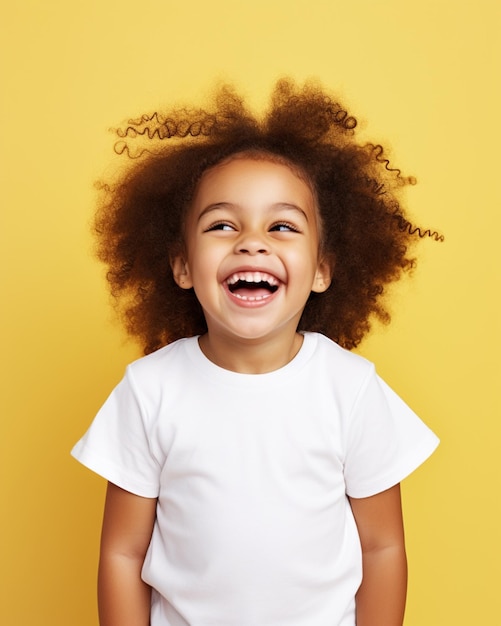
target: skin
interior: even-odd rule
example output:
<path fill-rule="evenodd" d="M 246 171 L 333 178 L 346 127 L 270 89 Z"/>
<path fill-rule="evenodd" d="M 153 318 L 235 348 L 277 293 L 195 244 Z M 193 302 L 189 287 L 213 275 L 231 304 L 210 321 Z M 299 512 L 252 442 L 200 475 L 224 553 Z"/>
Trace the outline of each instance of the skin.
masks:
<path fill-rule="evenodd" d="M 156 507 L 156 499 L 143 498 L 128 492 L 108 482 L 102 530 L 98 580 L 99 626 L 149 626 L 151 590 L 141 579 L 141 570 L 154 526 Z"/>
<path fill-rule="evenodd" d="M 355 499 L 350 497 L 350 502 L 359 533 L 362 549 L 363 571 L 363 580 L 356 596 L 356 626 L 402 626 L 404 617 L 407 583 L 407 569 L 400 489 L 398 484 L 388 490 L 367 498 Z"/>
<path fill-rule="evenodd" d="M 185 253 L 171 261 L 174 278 L 180 287 L 195 290 L 206 317 L 208 332 L 200 340 L 200 347 L 207 357 L 221 367 L 241 373 L 258 374 L 276 370 L 289 362 L 301 348 L 302 338 L 296 329 L 309 294 L 326 290 L 330 284 L 332 267 L 319 253 L 321 236 L 314 194 L 306 181 L 284 164 L 240 156 L 204 172 L 186 220 Z M 101 626 L 148 626 L 151 591 L 141 580 L 140 574 L 154 525 L 156 500 L 139 497 L 109 483 L 104 514 L 99 572 L 99 610 Z M 368 498 L 350 500 L 360 537 L 363 557 L 363 582 L 356 596 L 357 626 L 402 626 L 405 602 L 407 571 L 399 484 L 386 491 Z M 257 287 L 239 281 L 264 281 Z"/>

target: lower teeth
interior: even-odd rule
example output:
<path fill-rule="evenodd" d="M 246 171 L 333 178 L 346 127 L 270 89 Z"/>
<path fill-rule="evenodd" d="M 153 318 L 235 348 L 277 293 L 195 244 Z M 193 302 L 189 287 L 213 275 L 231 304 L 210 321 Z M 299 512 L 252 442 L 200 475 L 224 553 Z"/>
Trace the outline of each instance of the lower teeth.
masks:
<path fill-rule="evenodd" d="M 243 296 L 237 293 L 232 294 L 234 295 L 238 298 L 243 300 L 252 301 L 261 300 L 265 299 L 270 296 Z"/>

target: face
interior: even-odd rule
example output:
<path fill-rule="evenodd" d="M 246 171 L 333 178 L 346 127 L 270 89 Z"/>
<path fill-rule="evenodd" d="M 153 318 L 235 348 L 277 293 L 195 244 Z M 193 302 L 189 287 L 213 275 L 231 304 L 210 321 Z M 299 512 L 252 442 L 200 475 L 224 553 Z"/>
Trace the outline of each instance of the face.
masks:
<path fill-rule="evenodd" d="M 328 288 L 330 281 L 330 269 L 319 258 L 319 227 L 314 198 L 309 185 L 284 164 L 263 160 L 238 157 L 206 171 L 200 181 L 187 217 L 185 236 L 186 256 L 176 258 L 172 263 L 175 280 L 183 288 L 193 287 L 205 314 L 209 336 L 236 341 L 261 341 L 279 336 L 294 336 L 303 310 L 311 291 L 320 292 Z"/>

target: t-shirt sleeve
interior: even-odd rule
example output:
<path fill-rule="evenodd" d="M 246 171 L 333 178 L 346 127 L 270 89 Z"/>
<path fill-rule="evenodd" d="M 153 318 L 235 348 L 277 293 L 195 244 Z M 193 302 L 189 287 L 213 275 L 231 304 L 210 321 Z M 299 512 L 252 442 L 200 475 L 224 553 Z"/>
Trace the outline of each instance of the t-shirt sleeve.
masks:
<path fill-rule="evenodd" d="M 135 391 L 129 369 L 124 377 L 111 394 L 94 419 L 89 429 L 73 448 L 71 454 L 81 463 L 104 478 L 120 487 L 137 495 L 154 498 L 158 496 L 160 466 L 151 450 L 147 418 Z"/>
<path fill-rule="evenodd" d="M 438 445 L 439 439 L 386 383 L 372 369 L 358 397 L 347 427 L 346 453 L 344 469 L 347 495 L 356 498 L 368 497 L 388 489 L 398 483 L 411 473 L 429 457 Z"/>

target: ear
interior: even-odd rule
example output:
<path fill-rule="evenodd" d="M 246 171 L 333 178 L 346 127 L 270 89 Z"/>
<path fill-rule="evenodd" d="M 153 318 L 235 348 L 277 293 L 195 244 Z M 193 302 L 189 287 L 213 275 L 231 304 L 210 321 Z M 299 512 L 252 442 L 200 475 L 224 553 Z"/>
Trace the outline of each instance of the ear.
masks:
<path fill-rule="evenodd" d="M 326 291 L 329 287 L 331 283 L 334 266 L 334 259 L 329 259 L 323 258 L 318 263 L 311 290 L 316 293 L 322 293 Z"/>
<path fill-rule="evenodd" d="M 189 289 L 193 287 L 193 283 L 191 277 L 191 275 L 188 264 L 182 256 L 177 256 L 172 259 L 170 263 L 173 274 L 173 277 L 178 286 L 184 289 Z"/>

